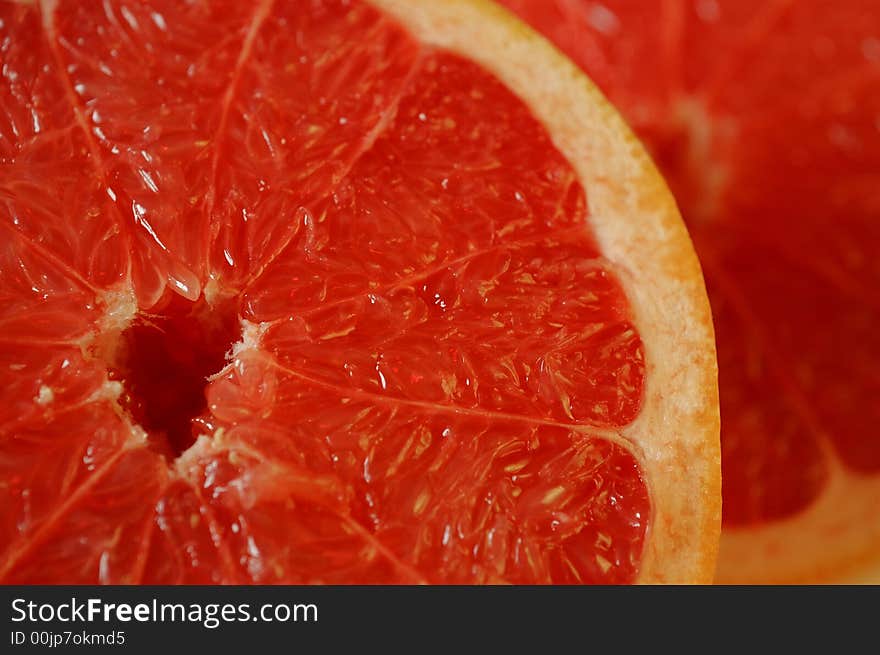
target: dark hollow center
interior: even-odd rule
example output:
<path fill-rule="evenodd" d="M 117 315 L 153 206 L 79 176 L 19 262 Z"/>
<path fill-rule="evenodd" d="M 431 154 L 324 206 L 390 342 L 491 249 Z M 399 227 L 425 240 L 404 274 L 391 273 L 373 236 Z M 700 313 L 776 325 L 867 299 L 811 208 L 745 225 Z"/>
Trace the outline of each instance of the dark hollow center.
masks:
<path fill-rule="evenodd" d="M 194 303 L 175 294 L 159 312 L 140 315 L 134 324 L 122 334 L 113 365 L 113 377 L 122 380 L 125 390 L 121 402 L 132 418 L 148 432 L 151 446 L 167 457 L 176 458 L 193 444 L 199 433 L 205 431 L 207 378 L 219 372 L 226 365 L 226 354 L 241 335 L 235 309 L 231 306 L 210 307 L 202 298 Z"/>

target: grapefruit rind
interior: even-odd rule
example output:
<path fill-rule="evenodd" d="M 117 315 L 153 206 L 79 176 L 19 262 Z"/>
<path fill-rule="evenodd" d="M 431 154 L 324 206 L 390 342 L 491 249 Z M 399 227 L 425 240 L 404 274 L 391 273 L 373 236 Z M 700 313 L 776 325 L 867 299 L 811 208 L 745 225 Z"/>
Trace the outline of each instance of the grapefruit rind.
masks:
<path fill-rule="evenodd" d="M 612 263 L 625 290 L 644 346 L 647 368 L 643 407 L 637 419 L 619 432 L 642 465 L 651 496 L 652 516 L 639 578 L 640 583 L 710 583 L 714 575 L 721 518 L 720 493 L 721 489 L 717 371 L 712 320 L 699 263 L 673 198 L 645 150 L 613 108 L 585 75 L 548 42 L 500 8 L 484 0 L 451 0 L 442 4 L 426 0 L 370 0 L 371 4 L 394 16 L 425 44 L 444 48 L 480 63 L 520 97 L 548 131 L 554 143 L 575 169 L 587 193 L 592 227 L 605 257 Z"/>
<path fill-rule="evenodd" d="M 860 476 L 847 471 L 835 458 L 829 457 L 831 471 L 826 485 L 818 499 L 805 510 L 786 519 L 754 528 L 726 527 L 722 535 L 720 551 L 724 564 L 718 568 L 716 581 L 725 584 L 747 584 L 759 581 L 763 584 L 802 584 L 806 583 L 867 584 L 880 584 L 880 570 L 875 549 L 880 539 L 880 523 L 877 519 L 880 494 L 880 481 L 868 476 Z"/>

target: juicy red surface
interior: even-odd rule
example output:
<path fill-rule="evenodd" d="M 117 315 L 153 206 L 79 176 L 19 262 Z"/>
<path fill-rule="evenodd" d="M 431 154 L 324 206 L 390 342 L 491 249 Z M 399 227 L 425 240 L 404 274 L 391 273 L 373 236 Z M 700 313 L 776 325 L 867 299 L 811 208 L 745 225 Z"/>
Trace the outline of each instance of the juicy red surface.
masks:
<path fill-rule="evenodd" d="M 880 357 L 878 286 L 880 282 L 880 121 L 880 4 L 872 0 L 687 0 L 652 3 L 642 0 L 503 0 L 509 6 L 552 39 L 598 82 L 653 152 L 681 206 L 704 267 L 718 336 L 722 426 L 723 513 L 726 525 L 755 524 L 791 516 L 806 508 L 821 493 L 829 474 L 828 452 L 847 470 L 872 476 L 880 472 L 880 446 L 875 427 L 880 419 L 880 380 L 873 365 Z M 696 126 L 686 107 L 699 106 L 706 124 Z"/>
<path fill-rule="evenodd" d="M 344 2 L 62 2 L 52 15 L 28 4 L 0 2 L 0 48 L 3 58 L 0 112 L 0 257 L 0 369 L 8 379 L 0 406 L 0 482 L 10 493 L 0 508 L 0 580 L 11 582 L 627 582 L 638 572 L 650 511 L 647 489 L 633 454 L 606 434 L 630 422 L 639 412 L 645 367 L 624 295 L 590 235 L 585 196 L 574 173 L 524 106 L 486 72 L 449 54 L 428 50 L 366 5 Z M 134 289 L 139 314 L 114 342 L 108 290 Z M 102 332 L 101 349 L 87 344 L 94 330 Z"/>

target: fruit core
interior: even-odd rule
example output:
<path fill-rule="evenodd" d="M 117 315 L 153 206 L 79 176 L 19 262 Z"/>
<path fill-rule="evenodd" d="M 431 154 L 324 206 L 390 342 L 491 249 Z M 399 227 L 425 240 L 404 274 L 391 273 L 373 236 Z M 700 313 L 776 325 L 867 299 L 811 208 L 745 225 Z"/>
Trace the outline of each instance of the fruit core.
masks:
<path fill-rule="evenodd" d="M 234 305 L 223 303 L 211 306 L 204 298 L 192 302 L 176 294 L 171 297 L 160 311 L 139 314 L 130 326 L 121 334 L 110 362 L 111 376 L 122 382 L 124 389 L 120 402 L 132 419 L 147 431 L 152 448 L 171 459 L 176 458 L 192 445 L 199 434 L 209 431 L 205 390 L 209 378 L 222 370 L 226 363 L 226 355 L 242 336 Z"/>

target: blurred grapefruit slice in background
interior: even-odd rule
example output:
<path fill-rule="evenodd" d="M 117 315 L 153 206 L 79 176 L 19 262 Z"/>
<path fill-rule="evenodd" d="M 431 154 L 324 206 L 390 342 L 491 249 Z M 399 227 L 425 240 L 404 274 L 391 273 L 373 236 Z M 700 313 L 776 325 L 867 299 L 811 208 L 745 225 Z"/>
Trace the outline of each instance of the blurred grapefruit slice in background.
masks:
<path fill-rule="evenodd" d="M 0 408 L 0 580 L 8 583 L 543 582 L 708 582 L 713 574 L 720 526 L 720 464 L 714 348 L 710 314 L 698 263 L 671 196 L 638 142 L 582 73 L 537 36 L 489 2 L 377 1 L 52 1 L 0 3 L 0 231 L 0 369 L 3 381 Z"/>
<path fill-rule="evenodd" d="M 724 523 L 718 579 L 724 582 L 782 582 L 851 579 L 880 580 L 880 572 L 862 578 L 880 559 L 880 440 L 877 436 L 880 346 L 880 68 L 880 4 L 872 0 L 666 0 L 658 3 L 644 0 L 504 0 L 506 4 L 560 46 L 606 92 L 648 146 L 678 200 L 706 273 L 718 340 L 721 396 Z"/>

